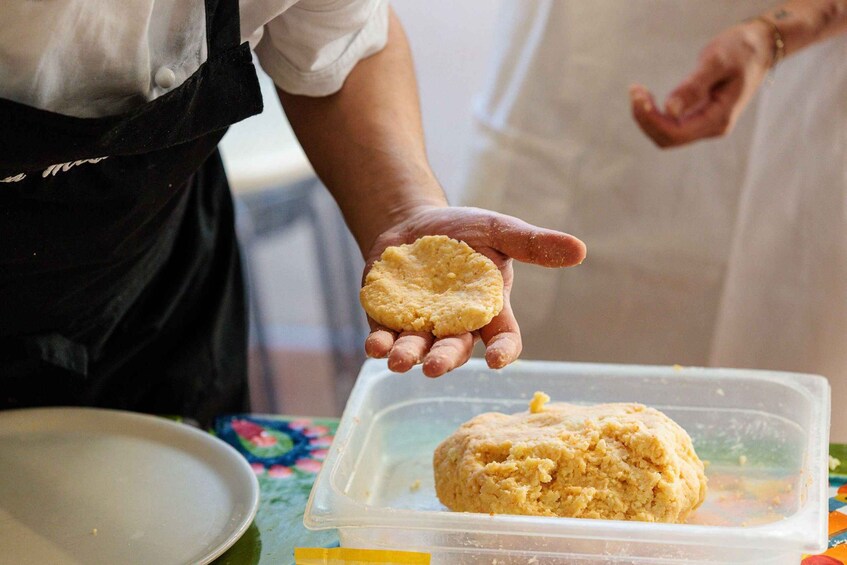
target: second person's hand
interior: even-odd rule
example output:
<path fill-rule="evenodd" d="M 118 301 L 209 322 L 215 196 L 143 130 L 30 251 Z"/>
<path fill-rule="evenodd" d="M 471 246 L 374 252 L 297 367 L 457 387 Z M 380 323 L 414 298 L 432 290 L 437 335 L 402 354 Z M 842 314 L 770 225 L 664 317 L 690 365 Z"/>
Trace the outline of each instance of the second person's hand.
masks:
<path fill-rule="evenodd" d="M 644 86 L 634 85 L 629 88 L 634 119 L 645 134 L 661 148 L 670 148 L 709 138 L 724 136 L 732 130 L 739 117 L 759 87 L 773 62 L 773 36 L 771 27 L 765 21 L 753 20 L 727 29 L 710 42 L 701 53 L 695 70 L 668 96 L 663 109 L 658 107 L 651 93 Z"/>

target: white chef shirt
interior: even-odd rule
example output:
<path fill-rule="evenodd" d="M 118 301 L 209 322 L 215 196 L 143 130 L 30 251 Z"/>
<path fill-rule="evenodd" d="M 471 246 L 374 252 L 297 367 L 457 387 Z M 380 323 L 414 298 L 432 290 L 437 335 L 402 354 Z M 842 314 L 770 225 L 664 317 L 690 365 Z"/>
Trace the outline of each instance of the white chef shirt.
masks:
<path fill-rule="evenodd" d="M 47 110 L 80 117 L 94 117 L 119 113 L 174 89 L 195 72 L 207 56 L 204 0 L 1 0 L 0 5 L 0 97 Z M 263 68 L 281 89 L 294 94 L 322 96 L 338 91 L 356 62 L 380 50 L 387 40 L 388 0 L 240 0 L 241 40 L 249 42 Z"/>

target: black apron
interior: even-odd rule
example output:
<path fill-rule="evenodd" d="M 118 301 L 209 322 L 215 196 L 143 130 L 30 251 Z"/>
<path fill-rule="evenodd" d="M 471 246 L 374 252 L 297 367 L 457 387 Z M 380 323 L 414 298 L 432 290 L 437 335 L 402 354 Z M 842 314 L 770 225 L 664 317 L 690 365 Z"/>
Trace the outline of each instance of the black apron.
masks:
<path fill-rule="evenodd" d="M 245 410 L 247 401 L 245 305 L 231 197 L 217 147 L 228 126 L 262 110 L 262 99 L 249 47 L 240 43 L 238 0 L 205 0 L 208 59 L 183 85 L 124 114 L 92 119 L 67 116 L 0 99 L 0 408 L 52 405 L 88 405 L 194 417 L 203 424 L 219 413 Z"/>

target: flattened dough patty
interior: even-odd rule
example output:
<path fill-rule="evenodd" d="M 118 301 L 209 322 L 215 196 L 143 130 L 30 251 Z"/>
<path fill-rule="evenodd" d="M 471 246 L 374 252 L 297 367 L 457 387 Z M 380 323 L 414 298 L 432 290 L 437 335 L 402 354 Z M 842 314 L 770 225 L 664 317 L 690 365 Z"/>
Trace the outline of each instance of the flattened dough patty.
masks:
<path fill-rule="evenodd" d="M 418 331 L 431 332 L 437 337 L 455 335 L 481 328 L 500 312 L 503 306 L 503 280 L 500 271 L 490 259 L 475 251 L 465 243 L 443 236 L 424 236 L 413 243 L 388 247 L 369 272 L 360 293 L 360 300 L 366 312 L 377 322 L 396 331 Z"/>
<path fill-rule="evenodd" d="M 486 413 L 471 419 L 437 447 L 434 454 L 435 490 L 442 503 L 454 511 L 631 520 L 682 523 L 706 498 L 706 480 L 703 464 L 695 453 L 689 436 L 680 426 L 659 411 L 642 405 L 621 403 L 584 406 L 556 403 L 544 406 L 538 413 L 525 412 L 512 415 Z"/>

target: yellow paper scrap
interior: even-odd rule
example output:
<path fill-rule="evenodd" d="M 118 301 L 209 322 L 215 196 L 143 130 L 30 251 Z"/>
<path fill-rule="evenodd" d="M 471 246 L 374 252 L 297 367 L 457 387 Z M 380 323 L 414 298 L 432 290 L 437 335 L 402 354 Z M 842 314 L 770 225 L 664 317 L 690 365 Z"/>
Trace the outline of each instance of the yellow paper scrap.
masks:
<path fill-rule="evenodd" d="M 381 564 L 404 565 L 429 565 L 432 557 L 428 554 L 413 552 L 386 550 L 373 550 L 342 548 L 325 549 L 321 548 L 295 548 L 295 559 L 296 565 L 362 565 Z"/>

